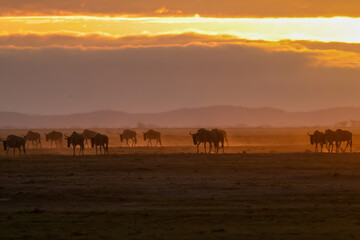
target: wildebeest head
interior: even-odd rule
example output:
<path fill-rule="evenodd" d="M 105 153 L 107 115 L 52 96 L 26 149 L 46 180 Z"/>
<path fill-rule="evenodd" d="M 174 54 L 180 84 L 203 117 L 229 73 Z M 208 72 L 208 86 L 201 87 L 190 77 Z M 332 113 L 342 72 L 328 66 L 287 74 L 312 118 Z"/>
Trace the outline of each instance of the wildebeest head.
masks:
<path fill-rule="evenodd" d="M 314 143 L 314 134 L 312 134 L 312 135 L 308 133 L 308 134 L 310 138 L 310 142 L 312 146 Z"/>
<path fill-rule="evenodd" d="M 143 132 L 144 141 L 146 141 L 147 137 L 147 133 L 145 132 Z"/>
<path fill-rule="evenodd" d="M 50 135 L 45 133 L 46 142 L 48 142 L 49 138 L 48 136 Z"/>
<path fill-rule="evenodd" d="M 120 134 L 120 139 L 122 143 L 123 141 L 123 134 Z"/>
<path fill-rule="evenodd" d="M 7 141 L 3 141 L 4 152 L 5 151 L 7 151 Z"/>
<path fill-rule="evenodd" d="M 193 141 L 194 145 L 197 145 L 198 139 L 198 137 L 196 133 L 194 134 L 190 132 L 189 134 L 192 136 Z"/>
<path fill-rule="evenodd" d="M 95 142 L 95 138 L 91 138 L 91 147 L 94 148 Z"/>
<path fill-rule="evenodd" d="M 71 137 L 70 137 L 66 135 L 64 136 L 66 137 L 64 137 L 67 142 L 67 147 L 70 147 L 71 141 Z"/>

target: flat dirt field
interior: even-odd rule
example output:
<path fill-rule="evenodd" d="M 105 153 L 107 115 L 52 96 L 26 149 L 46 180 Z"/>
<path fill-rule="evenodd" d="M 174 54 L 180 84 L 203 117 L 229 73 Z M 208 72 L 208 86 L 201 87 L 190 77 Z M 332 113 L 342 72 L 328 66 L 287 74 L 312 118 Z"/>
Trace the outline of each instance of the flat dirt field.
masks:
<path fill-rule="evenodd" d="M 29 150 L 26 157 L 7 156 L 1 148 L 0 155 L 0 239 L 147 239 L 360 239 L 360 158 L 359 129 L 350 129 L 354 134 L 354 153 L 331 154 L 327 153 L 315 154 L 306 134 L 310 129 L 290 129 L 228 129 L 230 147 L 225 147 L 225 154 L 196 154 L 189 135 L 189 129 L 162 129 L 164 147 L 154 148 L 143 147 L 144 141 L 139 137 L 139 148 L 125 148 L 116 134 L 117 130 L 110 129 L 96 130 L 110 136 L 110 147 L 108 156 L 95 156 L 93 149 L 85 151 L 85 156 L 73 158 L 70 149 L 50 150 L 43 139 L 44 150 Z M 3 140 L 10 132 L 18 135 L 25 134 L 26 130 L 0 130 L 0 136 Z"/>

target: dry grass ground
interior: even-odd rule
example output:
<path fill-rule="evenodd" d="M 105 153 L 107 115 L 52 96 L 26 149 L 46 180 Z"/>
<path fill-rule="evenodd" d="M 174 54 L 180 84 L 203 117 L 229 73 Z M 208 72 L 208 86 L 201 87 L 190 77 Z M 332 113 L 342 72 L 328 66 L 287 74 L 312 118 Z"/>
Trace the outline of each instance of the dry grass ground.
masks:
<path fill-rule="evenodd" d="M 188 128 L 164 130 L 164 148 L 139 147 L 134 149 L 119 148 L 120 144 L 115 130 L 102 130 L 110 135 L 112 143 L 109 156 L 93 156 L 94 150 L 85 150 L 86 157 L 72 158 L 70 150 L 31 150 L 26 158 L 7 156 L 1 150 L 0 163 L 0 239 L 275 239 L 358 239 L 360 235 L 360 154 L 316 154 L 304 152 L 313 148 L 308 144 L 307 129 L 240 129 L 228 130 L 231 147 L 226 149 L 227 154 L 216 155 L 194 154 L 195 150 L 189 141 Z M 355 128 L 355 143 L 358 136 Z M 8 132 L 0 132 L 3 137 Z M 245 150 L 248 154 L 240 154 Z M 21 130 L 13 132 L 20 134 Z M 354 150 L 359 150 L 355 144 Z"/>

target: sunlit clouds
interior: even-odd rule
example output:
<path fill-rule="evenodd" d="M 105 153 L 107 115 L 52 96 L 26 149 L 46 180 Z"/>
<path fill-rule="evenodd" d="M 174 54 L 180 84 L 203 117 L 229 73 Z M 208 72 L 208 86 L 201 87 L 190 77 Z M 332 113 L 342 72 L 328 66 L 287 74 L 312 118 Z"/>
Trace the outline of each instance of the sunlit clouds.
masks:
<path fill-rule="evenodd" d="M 42 34 L 57 33 L 92 34 L 100 34 L 105 36 L 118 37 L 136 35 L 152 35 L 150 36 L 173 34 L 181 34 L 190 32 L 199 34 L 210 35 L 228 35 L 241 39 L 270 41 L 289 40 L 300 40 L 328 42 L 360 43 L 360 32 L 354 29 L 360 29 L 360 18 L 337 17 L 331 18 L 210 18 L 197 16 L 189 17 L 108 17 L 83 16 L 41 16 L 36 17 L 0 17 L 1 35 L 32 33 Z"/>
<path fill-rule="evenodd" d="M 281 0 L 239 1 L 235 0 L 211 1 L 206 0 L 193 1 L 133 0 L 115 1 L 79 0 L 49 1 L 17 0 L 0 4 L 0 75 L 5 87 L 0 89 L 0 109 L 41 113 L 58 110 L 63 113 L 107 109 L 141 112 L 165 111 L 177 108 L 216 105 L 239 105 L 253 107 L 271 106 L 287 110 L 304 110 L 340 106 L 358 106 L 360 82 L 360 26 L 359 1 L 326 0 L 322 1 L 304 0 L 285 1 Z M 18 102 L 10 99 L 18 94 L 32 100 Z M 89 105 L 88 94 L 99 96 L 99 100 Z M 53 101 L 44 102 L 44 97 Z M 35 93 L 26 90 L 34 89 Z M 40 97 L 31 98 L 34 94 Z"/>

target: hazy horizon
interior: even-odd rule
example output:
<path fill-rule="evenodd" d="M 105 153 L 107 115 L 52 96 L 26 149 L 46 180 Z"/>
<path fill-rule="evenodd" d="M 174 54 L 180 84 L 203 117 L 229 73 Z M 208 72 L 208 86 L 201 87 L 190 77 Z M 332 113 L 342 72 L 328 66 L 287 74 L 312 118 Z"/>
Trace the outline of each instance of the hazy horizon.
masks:
<path fill-rule="evenodd" d="M 0 109 L 0 112 L 7 113 L 5 112 L 37 116 L 61 116 L 81 114 L 85 114 L 97 112 L 120 112 L 128 114 L 158 114 L 165 113 L 182 110 L 194 110 L 198 109 L 219 108 L 228 108 L 226 107 L 235 108 L 239 108 L 252 109 L 250 110 L 257 109 L 270 109 L 282 111 L 289 113 L 304 113 L 320 111 L 332 109 L 355 108 L 360 108 L 360 106 L 337 106 L 321 108 L 312 109 L 298 110 L 299 111 L 282 109 L 277 107 L 267 106 L 258 106 L 250 107 L 252 106 L 220 105 L 210 105 L 208 106 L 204 106 L 182 107 L 176 108 L 150 112 L 134 112 L 121 110 L 111 109 L 97 109 L 88 111 L 84 111 L 64 113 L 33 113 L 29 112 L 11 111 L 4 111 Z"/>

